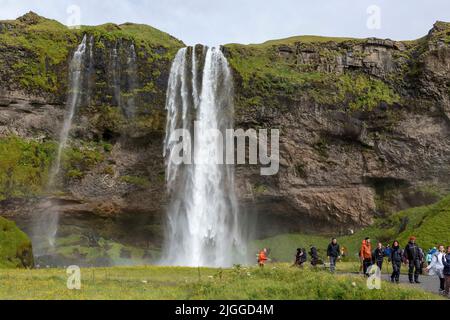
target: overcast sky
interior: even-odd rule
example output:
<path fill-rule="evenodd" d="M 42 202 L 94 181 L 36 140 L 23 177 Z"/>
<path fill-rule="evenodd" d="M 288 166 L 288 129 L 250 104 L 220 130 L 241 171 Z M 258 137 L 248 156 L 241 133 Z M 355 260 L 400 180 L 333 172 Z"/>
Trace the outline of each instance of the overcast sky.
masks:
<path fill-rule="evenodd" d="M 128 0 L 0 0 L 0 19 L 14 19 L 31 10 L 46 17 L 55 19 L 65 24 L 71 24 L 73 16 L 66 11 L 74 4 L 80 8 L 81 25 L 96 25 L 108 22 L 120 23 L 129 22 L 145 23 L 169 33 L 190 45 L 197 43 L 216 45 L 234 42 L 243 43 L 257 43 L 272 39 L 282 38 L 297 35 L 313 35 L 390 38 L 397 40 L 416 39 L 426 34 L 436 20 L 450 21 L 450 0 L 289 0 Z"/>

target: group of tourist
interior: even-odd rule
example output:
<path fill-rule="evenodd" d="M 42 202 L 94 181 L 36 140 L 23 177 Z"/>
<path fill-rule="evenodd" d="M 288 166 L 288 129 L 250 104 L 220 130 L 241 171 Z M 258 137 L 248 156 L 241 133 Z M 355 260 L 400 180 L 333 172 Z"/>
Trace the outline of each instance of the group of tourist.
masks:
<path fill-rule="evenodd" d="M 429 250 L 427 255 L 425 256 L 423 249 L 418 246 L 416 242 L 416 237 L 412 236 L 409 240 L 404 249 L 401 248 L 399 241 L 395 241 L 390 245 L 385 246 L 379 241 L 373 251 L 370 237 L 363 239 L 358 255 L 360 260 L 362 273 L 368 277 L 372 266 L 377 266 L 381 272 L 385 258 L 392 266 L 392 273 L 390 278 L 392 283 L 399 283 L 402 264 L 408 265 L 408 282 L 420 284 L 419 277 L 423 272 L 427 272 L 431 276 L 437 276 L 439 279 L 439 292 L 444 295 L 448 296 L 450 291 L 450 245 L 446 249 L 443 244 Z M 327 248 L 326 252 L 329 263 L 330 272 L 334 273 L 336 269 L 336 264 L 340 259 L 346 255 L 346 248 L 340 246 L 336 238 L 333 238 Z M 308 254 L 305 248 L 298 248 L 295 257 L 294 266 L 303 267 L 308 260 Z M 319 257 L 317 248 L 314 246 L 310 246 L 310 262 L 313 267 L 325 263 Z M 269 250 L 265 248 L 258 255 L 258 263 L 260 267 L 264 267 L 265 263 L 271 259 L 268 258 Z"/>

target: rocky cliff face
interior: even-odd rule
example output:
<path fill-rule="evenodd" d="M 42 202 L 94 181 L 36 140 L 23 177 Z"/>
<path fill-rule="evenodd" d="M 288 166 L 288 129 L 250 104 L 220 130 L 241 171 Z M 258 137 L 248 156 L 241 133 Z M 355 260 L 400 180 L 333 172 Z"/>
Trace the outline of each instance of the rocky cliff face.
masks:
<path fill-rule="evenodd" d="M 450 25 L 438 22 L 427 37 L 411 42 L 371 39 L 343 39 L 312 37 L 298 37 L 249 46 L 227 45 L 223 48 L 234 71 L 236 94 L 236 128 L 277 128 L 281 130 L 281 168 L 278 176 L 260 177 L 258 167 L 238 167 L 237 176 L 241 207 L 257 220 L 258 236 L 290 231 L 347 232 L 372 223 L 374 217 L 387 215 L 399 209 L 432 202 L 448 191 L 450 146 L 450 102 L 449 97 Z M 101 26 L 70 30 L 58 23 L 30 13 L 16 20 L 0 22 L 0 215 L 14 220 L 28 232 L 35 213 L 54 205 L 62 212 L 59 236 L 61 255 L 88 263 L 111 264 L 111 257 L 120 262 L 155 258 L 162 239 L 162 223 L 165 209 L 164 160 L 162 156 L 162 142 L 165 119 L 164 107 L 166 86 L 172 58 L 183 43 L 150 27 L 130 24 Z M 89 50 L 83 70 L 82 100 L 71 133 L 70 146 L 65 153 L 60 184 L 62 194 L 48 194 L 45 187 L 64 115 L 68 89 L 68 67 L 71 56 L 85 34 Z M 135 69 L 129 66 L 135 50 Z M 134 105 L 135 111 L 130 117 L 129 106 Z"/>
<path fill-rule="evenodd" d="M 287 221 L 283 229 L 288 231 L 317 229 L 325 231 L 346 233 L 359 227 L 371 224 L 374 217 L 387 215 L 397 210 L 433 202 L 448 190 L 450 145 L 449 108 L 450 24 L 438 22 L 426 37 L 412 42 L 400 42 L 376 39 L 338 39 L 315 37 L 300 37 L 251 46 L 230 45 L 225 48 L 236 74 L 237 88 L 238 126 L 250 128 L 268 127 L 281 129 L 281 174 L 263 180 L 256 171 L 241 170 L 238 175 L 243 188 L 247 190 L 249 205 L 255 204 L 259 213 L 269 222 Z M 267 232 L 271 232 L 273 223 L 268 223 Z"/>

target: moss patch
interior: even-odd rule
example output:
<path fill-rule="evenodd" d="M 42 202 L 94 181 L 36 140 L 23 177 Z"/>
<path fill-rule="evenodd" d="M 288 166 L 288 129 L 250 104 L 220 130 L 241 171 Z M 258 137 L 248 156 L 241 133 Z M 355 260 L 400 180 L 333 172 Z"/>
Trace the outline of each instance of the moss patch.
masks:
<path fill-rule="evenodd" d="M 84 175 L 96 165 L 100 163 L 104 160 L 106 151 L 103 143 L 85 142 L 80 145 L 82 146 L 74 147 L 69 147 L 64 150 L 62 161 L 62 165 L 68 179 L 79 179 L 84 177 Z"/>
<path fill-rule="evenodd" d="M 294 58 L 287 58 L 280 53 L 278 47 L 282 42 L 287 46 L 292 43 L 288 41 L 288 45 L 281 40 L 260 45 L 252 45 L 248 46 L 233 44 L 226 46 L 230 64 L 235 71 L 241 83 L 238 92 L 237 105 L 244 108 L 263 105 L 276 107 L 280 98 L 287 97 L 292 100 L 297 100 L 305 96 L 322 105 L 331 105 L 351 111 L 359 110 L 370 111 L 383 103 L 391 105 L 400 101 L 400 97 L 388 83 L 362 72 L 350 71 L 344 73 L 332 72 L 327 72 L 317 69 L 317 66 L 301 64 Z M 319 37 L 310 39 L 314 45 L 312 50 L 320 56 L 324 64 L 328 61 L 332 64 L 335 63 L 336 57 L 342 55 L 338 48 L 321 47 L 315 40 L 319 39 L 325 42 L 332 42 Z M 355 41 L 357 40 L 342 39 L 342 41 Z M 298 41 L 296 37 L 293 41 Z"/>
<path fill-rule="evenodd" d="M 10 268 L 33 267 L 33 257 L 31 243 L 27 236 L 12 222 L 0 217 L 0 268 Z"/>
<path fill-rule="evenodd" d="M 52 142 L 47 142 L 41 143 L 36 141 L 23 139 L 15 136 L 0 139 L 0 200 L 15 197 L 22 197 L 34 195 L 41 193 L 47 182 L 49 170 L 51 166 L 51 163 L 56 151 L 56 144 Z"/>
<path fill-rule="evenodd" d="M 134 44 L 140 59 L 144 59 L 150 63 L 170 60 L 178 49 L 185 45 L 180 41 L 169 35 L 150 26 L 127 23 L 122 25 L 108 24 L 97 26 L 83 26 L 79 29 L 70 29 L 57 21 L 44 18 L 31 12 L 15 20 L 0 21 L 0 63 L 5 66 L 0 74 L 4 74 L 4 79 L 9 79 L 8 85 L 14 88 L 18 87 L 39 96 L 44 94 L 56 96 L 62 99 L 67 89 L 67 71 L 71 55 L 85 34 L 94 37 L 96 50 L 104 51 L 120 41 L 127 41 Z"/>

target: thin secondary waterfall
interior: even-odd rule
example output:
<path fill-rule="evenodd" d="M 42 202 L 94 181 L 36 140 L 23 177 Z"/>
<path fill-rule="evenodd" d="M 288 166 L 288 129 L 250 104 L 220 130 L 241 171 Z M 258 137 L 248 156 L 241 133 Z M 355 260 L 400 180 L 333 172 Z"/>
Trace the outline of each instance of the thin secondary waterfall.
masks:
<path fill-rule="evenodd" d="M 118 45 L 117 42 L 111 52 L 111 62 L 112 82 L 114 93 L 115 102 L 118 107 L 122 109 L 121 88 L 121 80 L 120 67 L 119 58 Z"/>
<path fill-rule="evenodd" d="M 49 180 L 47 188 L 50 191 L 55 191 L 56 181 L 61 169 L 61 162 L 64 149 L 66 147 L 73 119 L 81 98 L 81 86 L 83 79 L 84 58 L 86 50 L 86 36 L 85 36 L 75 52 L 71 61 L 69 69 L 69 86 L 70 90 L 67 102 L 67 111 L 60 134 L 57 155 L 50 171 Z M 40 214 L 37 214 L 37 220 L 34 224 L 33 237 L 34 252 L 37 256 L 46 254 L 55 246 L 55 238 L 58 228 L 59 212 L 49 200 L 41 204 Z"/>
<path fill-rule="evenodd" d="M 89 56 L 88 69 L 87 94 L 86 99 L 87 102 L 86 105 L 91 105 L 92 97 L 92 95 L 95 83 L 94 82 L 95 67 L 94 52 L 94 37 L 92 34 L 89 39 L 89 51 L 88 58 Z"/>
<path fill-rule="evenodd" d="M 167 236 L 164 257 L 162 263 L 171 265 L 224 267 L 243 262 L 246 250 L 241 232 L 240 219 L 234 185 L 234 166 L 218 164 L 217 160 L 222 144 L 218 136 L 211 134 L 211 129 L 218 129 L 225 137 L 225 129 L 233 129 L 233 83 L 228 62 L 220 50 L 213 48 L 208 48 L 202 51 L 197 48 L 183 48 L 177 54 L 172 66 L 168 86 L 166 106 L 168 114 L 165 145 L 166 175 L 169 198 Z M 174 157 L 178 156 L 175 146 L 178 142 L 171 139 L 173 132 L 178 129 L 184 129 L 191 133 L 193 149 L 193 164 L 176 164 Z M 201 78 L 198 70 L 203 65 L 203 72 Z"/>
<path fill-rule="evenodd" d="M 86 36 L 84 36 L 82 42 L 78 47 L 73 56 L 70 66 L 70 73 L 69 88 L 70 88 L 68 104 L 68 111 L 65 117 L 62 129 L 60 135 L 57 157 L 51 172 L 49 184 L 53 187 L 56 178 L 60 171 L 62 152 L 66 146 L 72 124 L 73 118 L 81 97 L 81 87 L 83 74 L 84 60 L 86 49 Z"/>
<path fill-rule="evenodd" d="M 134 97 L 137 86 L 137 57 L 135 47 L 133 43 L 129 48 L 129 52 L 127 62 L 127 85 L 128 89 L 126 102 L 126 106 L 124 111 L 125 115 L 129 118 L 133 118 L 135 116 L 136 110 L 135 98 Z"/>

